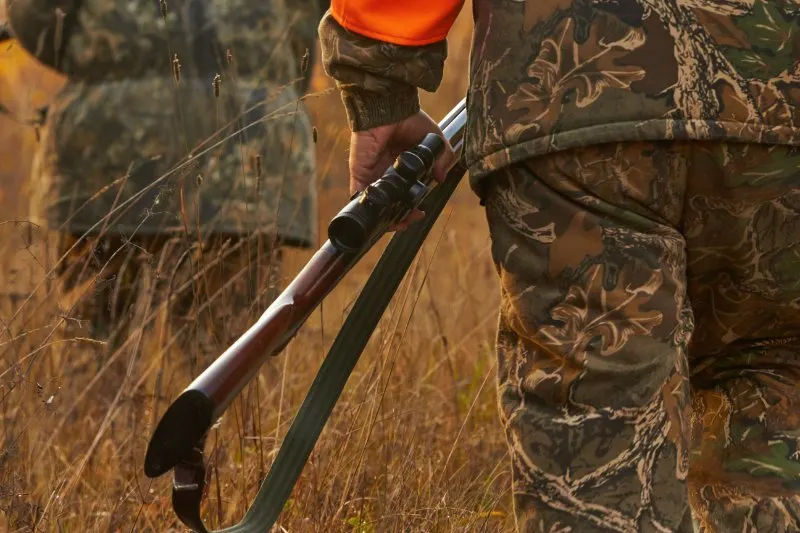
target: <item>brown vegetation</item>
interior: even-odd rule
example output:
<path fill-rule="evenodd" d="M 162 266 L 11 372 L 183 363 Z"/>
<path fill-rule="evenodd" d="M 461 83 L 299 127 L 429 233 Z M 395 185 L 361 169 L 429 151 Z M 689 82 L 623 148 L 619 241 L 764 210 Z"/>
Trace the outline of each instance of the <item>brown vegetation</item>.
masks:
<path fill-rule="evenodd" d="M 282 516 L 277 531 L 301 532 L 466 531 L 508 531 L 513 521 L 509 517 L 509 469 L 496 409 L 493 337 L 498 296 L 483 214 L 465 181 L 440 219 L 363 355 Z M 142 474 L 143 453 L 157 417 L 192 378 L 185 352 L 168 342 L 159 316 L 141 328 L 141 341 L 109 354 L 100 343 L 66 327 L 63 296 L 55 279 L 45 233 L 23 222 L 25 200 L 16 192 L 29 167 L 36 136 L 34 131 L 0 116 L 0 531 L 181 531 L 170 508 L 170 476 L 151 481 Z M 210 437 L 206 452 L 213 471 L 205 511 L 206 523 L 218 527 L 238 521 L 253 496 L 347 311 L 381 251 L 376 249 L 333 292 L 281 356 L 266 362 L 257 381 L 247 388 Z M 346 200 L 346 133 L 338 95 L 330 92 L 308 100 L 317 131 L 321 189 L 320 231 Z M 0 101 L 23 117 L 59 86 L 60 80 L 24 57 L 14 46 L 0 46 Z M 468 6 L 453 31 L 446 80 L 436 95 L 424 95 L 424 108 L 438 119 L 464 94 L 469 40 Z M 291 251 L 284 269 L 284 285 L 312 253 Z M 314 91 L 322 91 L 330 85 L 317 67 Z"/>

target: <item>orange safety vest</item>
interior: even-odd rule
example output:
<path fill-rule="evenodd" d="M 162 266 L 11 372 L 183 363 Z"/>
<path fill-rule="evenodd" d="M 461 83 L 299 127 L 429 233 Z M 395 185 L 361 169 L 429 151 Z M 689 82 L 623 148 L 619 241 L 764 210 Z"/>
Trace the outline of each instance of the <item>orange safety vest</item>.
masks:
<path fill-rule="evenodd" d="M 331 13 L 334 19 L 346 29 L 370 38 L 404 46 L 423 46 L 444 40 L 463 6 L 465 0 L 331 0 Z"/>

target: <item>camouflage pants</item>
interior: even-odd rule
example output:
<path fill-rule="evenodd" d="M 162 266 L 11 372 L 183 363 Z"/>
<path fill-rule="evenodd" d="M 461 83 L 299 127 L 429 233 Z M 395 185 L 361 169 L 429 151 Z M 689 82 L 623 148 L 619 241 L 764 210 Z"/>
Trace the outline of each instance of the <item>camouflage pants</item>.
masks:
<path fill-rule="evenodd" d="M 500 410 L 512 458 L 515 511 L 519 530 L 529 533 L 692 532 L 695 526 L 708 533 L 800 533 L 800 150 L 781 146 L 666 142 L 613 144 L 556 153 L 515 165 L 490 177 L 485 198 L 494 259 L 501 282 L 502 300 L 497 340 Z"/>
<path fill-rule="evenodd" d="M 151 235 L 129 238 L 113 235 L 98 238 L 63 234 L 58 247 L 59 257 L 66 256 L 58 267 L 63 292 L 77 295 L 66 300 L 76 302 L 67 314 L 78 321 L 90 322 L 95 337 L 112 339 L 111 345 L 117 345 L 132 328 L 140 325 L 131 322 L 153 314 L 160 305 L 168 312 L 170 323 L 184 329 L 189 324 L 196 334 L 200 325 L 200 333 L 215 337 L 214 346 L 207 347 L 216 355 L 246 329 L 250 324 L 278 294 L 282 251 L 268 236 L 259 239 L 219 234 L 207 238 L 202 244 L 164 235 Z M 135 318 L 134 308 L 145 300 L 149 303 L 143 315 Z"/>

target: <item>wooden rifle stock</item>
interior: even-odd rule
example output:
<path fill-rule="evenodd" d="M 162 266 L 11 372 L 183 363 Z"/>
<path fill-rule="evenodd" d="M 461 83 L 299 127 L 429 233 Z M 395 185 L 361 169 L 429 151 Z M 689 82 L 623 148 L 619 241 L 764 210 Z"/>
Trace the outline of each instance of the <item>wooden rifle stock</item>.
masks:
<path fill-rule="evenodd" d="M 236 397 L 257 373 L 267 358 L 280 352 L 290 341 L 323 299 L 386 232 L 392 223 L 402 219 L 423 201 L 432 188 L 431 166 L 443 144 L 438 136 L 429 135 L 415 148 L 403 153 L 381 179 L 363 191 L 356 194 L 329 226 L 330 239 L 324 243 L 302 270 L 253 325 L 186 388 L 168 408 L 157 425 L 146 452 L 144 468 L 147 477 L 157 477 L 175 468 L 175 489 L 189 494 L 203 484 L 202 451 L 207 433 Z M 464 99 L 439 124 L 445 138 L 458 153 L 461 149 L 466 118 Z M 179 512 L 180 519 L 196 531 L 207 531 L 198 516 L 187 517 Z M 179 503 L 174 493 L 173 502 L 178 512 Z M 190 499 L 201 498 L 195 494 Z"/>
<path fill-rule="evenodd" d="M 240 392 L 258 371 L 268 357 L 278 353 L 289 341 L 323 299 L 358 260 L 354 255 L 340 252 L 328 240 L 314 255 L 298 275 L 252 326 L 186 388 L 167 410 L 159 423 L 149 444 L 145 460 L 145 473 L 150 477 L 160 476 L 175 466 L 202 438 Z"/>

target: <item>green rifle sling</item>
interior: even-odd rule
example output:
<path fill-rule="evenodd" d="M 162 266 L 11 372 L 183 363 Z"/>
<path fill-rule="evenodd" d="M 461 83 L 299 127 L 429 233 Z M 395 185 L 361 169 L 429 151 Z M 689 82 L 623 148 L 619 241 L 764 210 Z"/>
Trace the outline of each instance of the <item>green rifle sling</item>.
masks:
<path fill-rule="evenodd" d="M 347 317 L 306 396 L 282 444 L 266 479 L 262 484 L 248 511 L 238 524 L 214 533 L 267 533 L 277 520 L 297 481 L 342 391 L 384 312 L 437 219 L 467 170 L 460 160 L 449 172 L 445 180 L 430 192 L 422 206 L 426 218 L 393 236 Z M 208 533 L 200 515 L 205 475 L 202 442 L 188 458 L 175 467 L 174 479 L 182 485 L 182 491 L 173 490 L 173 507 L 183 522 L 199 533 Z"/>

